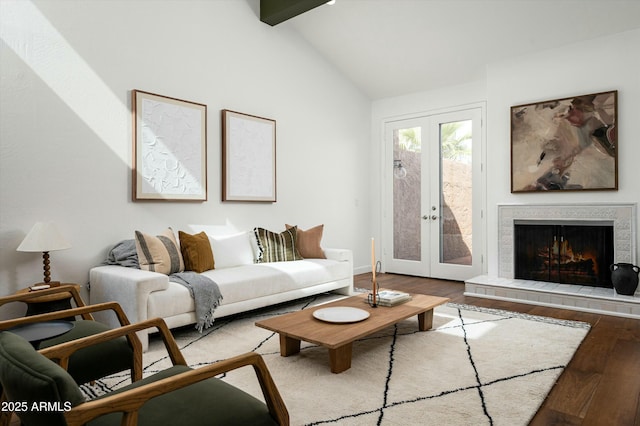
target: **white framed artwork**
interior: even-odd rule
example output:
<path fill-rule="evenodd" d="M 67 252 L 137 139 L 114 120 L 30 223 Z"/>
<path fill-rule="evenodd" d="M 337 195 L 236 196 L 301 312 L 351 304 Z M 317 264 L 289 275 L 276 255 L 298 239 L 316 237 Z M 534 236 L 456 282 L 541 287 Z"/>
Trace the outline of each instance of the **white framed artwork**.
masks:
<path fill-rule="evenodd" d="M 222 201 L 237 201 L 276 202 L 276 120 L 250 115 L 228 110 L 222 110 Z"/>
<path fill-rule="evenodd" d="M 207 201 L 207 178 L 206 147 L 207 143 L 206 105 L 136 90 L 132 90 L 133 129 L 133 185 L 132 200 Z"/>

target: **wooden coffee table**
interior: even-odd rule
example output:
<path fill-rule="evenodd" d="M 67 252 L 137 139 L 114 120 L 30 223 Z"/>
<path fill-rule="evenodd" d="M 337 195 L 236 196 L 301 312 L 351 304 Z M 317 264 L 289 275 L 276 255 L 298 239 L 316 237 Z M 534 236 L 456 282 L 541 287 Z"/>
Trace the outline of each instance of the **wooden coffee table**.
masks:
<path fill-rule="evenodd" d="M 306 309 L 256 322 L 256 326 L 279 333 L 280 339 L 280 350 L 281 356 L 285 357 L 299 353 L 302 340 L 323 346 L 328 348 L 331 372 L 340 373 L 350 368 L 351 364 L 353 342 L 415 315 L 418 317 L 418 330 L 423 331 L 431 329 L 433 320 L 433 308 L 448 302 L 448 298 L 418 294 L 412 295 L 413 299 L 405 303 L 392 307 L 379 306 L 375 309 L 366 303 L 367 294 L 363 294 Z M 362 309 L 369 312 L 370 316 L 363 321 L 350 323 L 332 323 L 319 320 L 313 317 L 313 311 L 330 307 L 353 307 Z"/>

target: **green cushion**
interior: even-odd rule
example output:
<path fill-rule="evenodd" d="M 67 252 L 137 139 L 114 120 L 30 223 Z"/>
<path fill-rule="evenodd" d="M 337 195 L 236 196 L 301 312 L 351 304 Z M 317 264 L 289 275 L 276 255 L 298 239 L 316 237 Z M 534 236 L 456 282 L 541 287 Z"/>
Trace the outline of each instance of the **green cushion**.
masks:
<path fill-rule="evenodd" d="M 208 425 L 249 425 L 256 426 L 277 424 L 269 414 L 265 404 L 247 393 L 216 378 L 212 378 L 173 392 L 151 399 L 139 411 L 138 426 L 177 425 L 187 425 L 191 426 Z M 119 392 L 181 373 L 191 369 L 184 366 L 174 366 L 116 391 Z M 118 412 L 100 417 L 89 423 L 92 426 L 120 425 L 121 416 Z"/>
<path fill-rule="evenodd" d="M 27 411 L 16 411 L 24 425 L 65 425 L 63 414 L 64 410 L 83 402 L 84 398 L 73 378 L 61 367 L 37 352 L 26 340 L 12 333 L 5 331 L 0 333 L 0 382 L 9 401 L 27 403 Z M 49 403 L 42 409 L 41 403 Z"/>
<path fill-rule="evenodd" d="M 70 357 L 68 369 L 69 374 L 75 379 L 76 383 L 81 384 L 104 377 L 111 374 L 131 369 L 133 365 L 133 350 L 125 336 L 116 339 L 87 347 L 79 350 Z M 63 335 L 42 342 L 39 347 L 43 348 L 107 331 L 111 328 L 99 322 L 88 320 L 74 321 L 74 328 Z"/>

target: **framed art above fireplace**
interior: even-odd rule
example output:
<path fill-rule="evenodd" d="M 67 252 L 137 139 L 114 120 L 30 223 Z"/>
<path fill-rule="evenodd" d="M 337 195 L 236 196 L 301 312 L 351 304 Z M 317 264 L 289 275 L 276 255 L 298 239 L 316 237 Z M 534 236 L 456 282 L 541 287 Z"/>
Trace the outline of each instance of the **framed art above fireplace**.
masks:
<path fill-rule="evenodd" d="M 618 190 L 617 90 L 519 105 L 511 107 L 511 193 L 555 190 L 566 191 L 595 190 Z"/>

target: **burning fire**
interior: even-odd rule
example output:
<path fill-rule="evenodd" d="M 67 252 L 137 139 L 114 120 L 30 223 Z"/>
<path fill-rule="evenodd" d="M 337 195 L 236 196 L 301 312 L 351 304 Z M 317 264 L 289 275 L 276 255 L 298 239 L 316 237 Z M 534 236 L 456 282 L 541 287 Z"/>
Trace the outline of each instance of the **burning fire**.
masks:
<path fill-rule="evenodd" d="M 574 252 L 568 241 L 564 239 L 560 241 L 555 240 L 552 247 L 545 247 L 539 250 L 538 256 L 544 258 L 544 264 L 552 266 L 562 266 L 566 269 L 571 269 L 580 270 L 587 273 L 598 274 L 597 258 L 595 253 Z"/>

